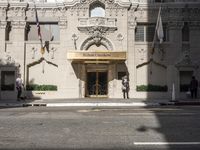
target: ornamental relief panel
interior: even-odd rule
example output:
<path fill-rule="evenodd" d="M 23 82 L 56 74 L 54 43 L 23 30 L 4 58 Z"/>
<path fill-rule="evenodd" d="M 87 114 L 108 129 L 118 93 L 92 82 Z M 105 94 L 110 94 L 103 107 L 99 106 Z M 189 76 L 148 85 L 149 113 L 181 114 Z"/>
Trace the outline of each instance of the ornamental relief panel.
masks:
<path fill-rule="evenodd" d="M 0 17 L 6 17 L 7 7 L 1 7 L 0 10 Z"/>
<path fill-rule="evenodd" d="M 8 15 L 6 16 L 11 17 L 25 17 L 25 13 L 26 9 L 25 7 L 12 7 L 8 9 L 7 13 Z"/>
<path fill-rule="evenodd" d="M 73 15 L 82 16 L 86 16 L 89 12 L 89 8 L 90 4 L 92 4 L 94 2 L 99 2 L 103 4 L 105 4 L 105 9 L 107 13 L 108 16 L 111 16 L 116 15 L 114 16 L 122 15 L 122 17 L 125 13 L 127 8 L 121 6 L 117 3 L 114 3 L 114 0 L 82 0 L 81 3 L 77 3 L 73 6 L 68 9 L 70 10 L 72 17 Z"/>

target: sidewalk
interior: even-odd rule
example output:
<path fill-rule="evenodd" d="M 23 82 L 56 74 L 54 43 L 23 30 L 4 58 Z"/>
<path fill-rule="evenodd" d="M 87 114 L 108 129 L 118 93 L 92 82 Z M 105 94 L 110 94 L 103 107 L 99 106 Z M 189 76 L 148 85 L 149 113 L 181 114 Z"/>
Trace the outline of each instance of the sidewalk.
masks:
<path fill-rule="evenodd" d="M 40 99 L 32 100 L 30 99 L 18 101 L 14 100 L 0 100 L 0 107 L 21 107 L 36 106 L 55 107 L 137 107 L 159 106 L 176 105 L 200 105 L 200 99 L 192 100 L 193 99 L 184 100 L 172 101 L 165 99 L 147 99 L 149 100 L 141 99 L 105 99 L 101 98 L 97 99 L 93 98 L 83 98 L 81 99 Z"/>

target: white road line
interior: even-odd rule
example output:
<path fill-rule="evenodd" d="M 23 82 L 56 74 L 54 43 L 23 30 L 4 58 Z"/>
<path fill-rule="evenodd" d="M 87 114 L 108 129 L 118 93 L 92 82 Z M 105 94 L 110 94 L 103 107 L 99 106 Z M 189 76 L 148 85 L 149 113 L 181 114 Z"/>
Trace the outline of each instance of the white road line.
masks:
<path fill-rule="evenodd" d="M 107 106 L 144 106 L 142 107 L 150 105 L 153 106 L 157 106 L 160 104 L 149 103 L 151 104 L 139 103 L 50 103 L 46 105 L 48 106 L 46 107 L 53 107 L 57 106 L 58 107 L 70 106 L 74 107 L 72 106 L 91 106 L 89 107 L 93 106 L 91 107 Z"/>
<path fill-rule="evenodd" d="M 143 145 L 200 145 L 200 142 L 134 142 L 134 145 L 142 146 Z"/>
<path fill-rule="evenodd" d="M 171 112 L 173 113 L 165 112 L 137 112 L 133 113 L 120 113 L 119 115 L 123 116 L 134 115 L 160 115 L 164 116 L 167 115 L 167 116 L 169 115 L 174 116 L 178 116 L 176 115 L 182 116 L 195 115 L 195 113 L 185 113 L 177 112 L 179 113 Z"/>

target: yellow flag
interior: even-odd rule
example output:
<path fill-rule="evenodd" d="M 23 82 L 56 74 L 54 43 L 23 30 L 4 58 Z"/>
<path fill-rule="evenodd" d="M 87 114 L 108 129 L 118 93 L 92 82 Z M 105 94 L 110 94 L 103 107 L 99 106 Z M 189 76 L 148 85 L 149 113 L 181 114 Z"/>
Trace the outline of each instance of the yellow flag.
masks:
<path fill-rule="evenodd" d="M 45 48 L 43 46 L 41 49 L 41 54 L 43 55 L 45 52 Z"/>

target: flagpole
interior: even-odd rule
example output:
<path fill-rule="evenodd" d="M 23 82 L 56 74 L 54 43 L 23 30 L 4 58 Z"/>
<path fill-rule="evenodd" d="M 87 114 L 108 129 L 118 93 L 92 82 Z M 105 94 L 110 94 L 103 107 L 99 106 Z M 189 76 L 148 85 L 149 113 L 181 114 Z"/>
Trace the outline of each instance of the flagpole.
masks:
<path fill-rule="evenodd" d="M 161 18 L 161 12 L 162 6 L 161 8 L 162 4 L 162 0 L 161 0 L 160 7 L 159 5 L 159 10 L 157 19 L 156 24 L 154 35 L 151 47 L 151 51 L 152 49 L 151 53 L 153 56 L 155 45 L 156 39 L 158 27 L 159 26 L 159 22 Z"/>
<path fill-rule="evenodd" d="M 44 50 L 42 39 L 40 27 L 38 16 L 37 10 L 36 7 L 35 0 L 34 3 L 35 12 L 36 20 L 36 24 L 38 31 L 38 36 L 40 41 L 41 47 L 41 52 L 43 58 Z"/>

